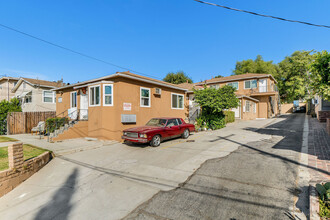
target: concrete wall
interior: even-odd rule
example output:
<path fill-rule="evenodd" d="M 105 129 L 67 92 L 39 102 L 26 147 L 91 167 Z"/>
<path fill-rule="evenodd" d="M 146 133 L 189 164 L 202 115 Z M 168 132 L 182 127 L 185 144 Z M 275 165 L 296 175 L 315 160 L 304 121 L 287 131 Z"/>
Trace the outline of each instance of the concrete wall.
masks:
<path fill-rule="evenodd" d="M 14 87 L 14 83 L 18 81 L 19 80 L 14 80 L 10 79 L 9 81 L 6 79 L 2 79 L 0 82 L 0 101 L 4 100 L 8 100 L 8 93 L 9 95 L 9 100 L 14 97 L 15 93 L 11 92 L 12 88 Z"/>
<path fill-rule="evenodd" d="M 8 146 L 9 169 L 0 172 L 0 197 L 4 195 L 9 192 L 21 183 L 38 171 L 50 161 L 51 157 L 50 152 L 46 152 L 30 160 L 24 161 L 23 156 L 23 147 L 22 143 L 16 143 Z"/>
<path fill-rule="evenodd" d="M 101 106 L 89 106 L 88 111 L 88 136 L 103 139 L 112 139 L 120 141 L 123 130 L 132 127 L 143 125 L 153 117 L 179 117 L 186 120 L 188 117 L 188 113 L 187 109 L 188 105 L 188 101 L 183 91 L 160 86 L 121 77 L 119 77 L 110 79 L 113 81 L 113 106 L 103 106 L 103 84 L 102 82 L 92 85 L 101 85 Z M 57 99 L 62 97 L 62 103 L 57 103 L 56 110 L 58 114 L 70 108 L 70 93 L 74 89 L 68 89 L 57 93 Z M 149 88 L 151 89 L 151 107 L 140 107 L 140 87 Z M 174 93 L 184 95 L 184 109 L 171 109 L 171 93 Z M 132 114 L 136 115 L 136 123 L 132 124 L 125 124 L 121 123 L 121 114 Z M 131 103 L 131 111 L 123 111 L 123 103 Z M 155 94 L 155 88 L 161 88 L 162 92 L 160 96 Z M 78 108 L 80 107 L 80 91 L 77 96 Z"/>
<path fill-rule="evenodd" d="M 69 139 L 84 137 L 88 137 L 88 121 L 79 121 L 78 123 L 74 124 L 74 126 L 60 134 L 52 139 L 53 141 L 57 141 Z"/>
<path fill-rule="evenodd" d="M 293 103 L 284 103 L 282 104 L 281 105 L 281 112 L 282 114 L 291 113 L 293 112 Z"/>
<path fill-rule="evenodd" d="M 28 112 L 47 111 L 55 111 L 56 109 L 56 103 L 45 103 L 43 100 L 43 91 L 47 91 L 51 89 L 47 88 L 35 88 L 28 84 L 24 82 L 19 86 L 19 87 L 15 93 L 15 96 L 22 94 L 24 92 L 32 91 L 32 102 L 30 103 L 25 103 L 23 100 L 22 105 L 22 111 L 24 112 Z M 24 86 L 23 86 L 25 83 L 25 89 Z"/>

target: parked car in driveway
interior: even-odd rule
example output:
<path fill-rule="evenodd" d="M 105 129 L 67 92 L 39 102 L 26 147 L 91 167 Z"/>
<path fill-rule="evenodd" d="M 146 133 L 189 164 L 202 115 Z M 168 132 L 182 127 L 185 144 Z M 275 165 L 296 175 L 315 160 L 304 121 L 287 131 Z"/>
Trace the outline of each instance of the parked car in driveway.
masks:
<path fill-rule="evenodd" d="M 161 141 L 177 137 L 181 137 L 185 139 L 189 137 L 191 131 L 195 131 L 195 127 L 193 124 L 185 123 L 184 119 L 178 118 L 170 118 L 163 117 L 159 118 L 153 118 L 144 126 L 136 127 L 124 130 L 123 133 L 122 139 L 129 142 L 140 143 L 150 143 L 151 146 L 156 147 L 160 145 Z"/>

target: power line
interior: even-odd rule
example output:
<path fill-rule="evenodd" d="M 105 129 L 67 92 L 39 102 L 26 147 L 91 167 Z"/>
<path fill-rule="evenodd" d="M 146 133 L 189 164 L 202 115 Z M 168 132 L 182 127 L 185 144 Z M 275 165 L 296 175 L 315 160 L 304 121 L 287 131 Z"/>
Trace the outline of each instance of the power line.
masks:
<path fill-rule="evenodd" d="M 330 26 L 326 25 L 323 25 L 315 24 L 307 22 L 294 20 L 288 19 L 283 18 L 274 16 L 257 13 L 255 12 L 238 9 L 213 3 L 203 1 L 199 0 L 194 0 L 194 1 L 205 4 L 219 7 L 224 8 L 230 10 L 247 13 L 250 14 L 258 16 L 271 18 L 288 22 L 291 22 L 303 24 L 317 27 L 330 28 Z"/>
<path fill-rule="evenodd" d="M 40 41 L 53 46 L 76 54 L 102 63 L 116 67 L 122 69 L 127 70 L 132 72 L 150 77 L 156 78 L 160 79 L 161 78 L 139 72 L 132 69 L 117 65 L 109 62 L 92 56 L 84 53 L 82 53 L 60 45 L 58 44 L 53 43 L 47 40 L 45 40 L 39 37 L 34 36 L 25 32 L 19 30 L 8 26 L 3 24 L 0 24 L 0 26 L 7 29 L 15 32 Z"/>

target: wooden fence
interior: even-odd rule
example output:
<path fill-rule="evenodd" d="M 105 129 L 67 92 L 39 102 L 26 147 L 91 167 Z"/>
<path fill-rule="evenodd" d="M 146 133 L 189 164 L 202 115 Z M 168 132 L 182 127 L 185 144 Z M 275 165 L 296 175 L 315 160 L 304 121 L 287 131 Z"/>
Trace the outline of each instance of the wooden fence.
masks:
<path fill-rule="evenodd" d="M 7 134 L 17 134 L 30 133 L 32 128 L 36 126 L 37 126 L 40 121 L 46 121 L 46 119 L 55 117 L 57 112 L 53 111 L 48 111 L 46 112 L 12 112 L 8 113 L 7 118 Z"/>

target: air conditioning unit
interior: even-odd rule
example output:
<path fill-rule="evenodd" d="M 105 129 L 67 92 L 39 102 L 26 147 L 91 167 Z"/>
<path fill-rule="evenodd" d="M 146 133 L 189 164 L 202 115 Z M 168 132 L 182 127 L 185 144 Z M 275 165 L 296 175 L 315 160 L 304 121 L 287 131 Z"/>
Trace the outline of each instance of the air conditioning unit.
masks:
<path fill-rule="evenodd" d="M 157 95 L 161 95 L 161 88 L 155 88 L 155 94 Z"/>

